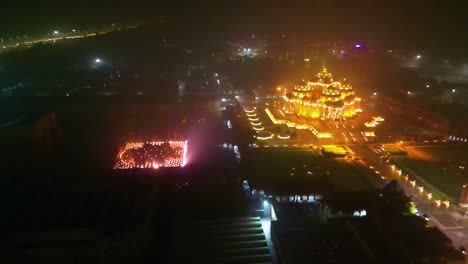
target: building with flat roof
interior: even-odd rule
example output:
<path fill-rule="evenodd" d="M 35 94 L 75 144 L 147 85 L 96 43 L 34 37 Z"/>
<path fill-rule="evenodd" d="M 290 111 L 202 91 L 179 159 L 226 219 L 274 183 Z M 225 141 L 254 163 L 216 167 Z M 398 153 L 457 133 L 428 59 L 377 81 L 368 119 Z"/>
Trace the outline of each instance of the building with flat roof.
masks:
<path fill-rule="evenodd" d="M 322 153 L 325 155 L 330 156 L 343 157 L 347 155 L 349 153 L 348 150 L 341 146 L 329 145 L 322 145 Z"/>
<path fill-rule="evenodd" d="M 464 263 L 464 255 L 452 246 L 449 239 L 436 227 L 426 227 L 422 218 L 411 215 L 383 215 L 377 212 L 372 212 L 364 216 L 352 216 L 329 217 L 325 220 L 317 213 L 321 210 L 318 205 L 298 203 L 275 203 L 274 208 L 277 219 L 271 222 L 271 234 L 276 254 L 280 263 L 377 263 Z"/>

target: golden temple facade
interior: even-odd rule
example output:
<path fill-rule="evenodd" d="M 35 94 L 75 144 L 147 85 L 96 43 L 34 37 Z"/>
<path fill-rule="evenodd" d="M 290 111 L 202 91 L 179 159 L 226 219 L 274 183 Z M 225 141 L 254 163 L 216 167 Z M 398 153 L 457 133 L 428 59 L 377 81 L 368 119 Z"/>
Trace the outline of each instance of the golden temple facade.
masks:
<path fill-rule="evenodd" d="M 294 86 L 293 90 L 285 95 L 284 98 L 287 102 L 284 110 L 288 113 L 294 113 L 299 116 L 310 118 L 329 119 L 343 119 L 353 117 L 356 113 L 361 111 L 360 106 L 361 99 L 356 96 L 352 86 L 347 83 L 345 78 L 342 82 L 334 80 L 332 75 L 325 67 L 320 71 L 313 80 L 307 82 L 303 81 L 299 84 Z"/>

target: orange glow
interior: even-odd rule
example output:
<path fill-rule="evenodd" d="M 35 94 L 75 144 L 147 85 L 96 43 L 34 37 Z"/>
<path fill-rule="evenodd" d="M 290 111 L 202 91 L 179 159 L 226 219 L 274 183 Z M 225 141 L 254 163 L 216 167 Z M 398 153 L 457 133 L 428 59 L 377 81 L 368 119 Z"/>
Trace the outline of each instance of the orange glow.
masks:
<path fill-rule="evenodd" d="M 124 149 L 119 154 L 114 169 L 122 169 L 145 168 L 157 169 L 161 167 L 182 167 L 186 165 L 187 161 L 187 141 L 153 141 L 149 142 L 133 142 L 127 143 Z"/>
<path fill-rule="evenodd" d="M 274 125 L 275 124 L 286 124 L 288 127 L 292 127 L 298 129 L 307 129 L 311 131 L 317 138 L 332 138 L 332 134 L 327 132 L 319 132 L 314 126 L 306 124 L 299 124 L 283 119 L 277 119 L 273 114 L 268 108 L 265 108 L 265 111 L 268 116 Z"/>
<path fill-rule="evenodd" d="M 330 74 L 324 66 L 322 71 L 317 74 L 315 80 L 301 83 L 302 84 L 295 85 L 292 91 L 292 96 L 284 97 L 290 108 L 298 115 L 306 117 L 327 119 L 344 118 L 348 118 L 354 116 L 357 112 L 362 111 L 359 106 L 360 98 L 355 96 L 354 90 L 352 88 L 349 84 L 336 81 L 333 81 L 333 77 L 331 73 Z"/>

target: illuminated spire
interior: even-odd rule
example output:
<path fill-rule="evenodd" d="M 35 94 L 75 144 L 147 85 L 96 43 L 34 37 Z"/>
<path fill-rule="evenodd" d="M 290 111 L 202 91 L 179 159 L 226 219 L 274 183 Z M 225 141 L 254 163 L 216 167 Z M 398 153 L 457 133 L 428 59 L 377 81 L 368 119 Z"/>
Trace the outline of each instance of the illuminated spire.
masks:
<path fill-rule="evenodd" d="M 332 74 L 328 72 L 324 64 L 322 67 L 322 71 L 317 74 L 316 76 L 317 78 L 322 79 L 327 78 L 331 80 L 332 76 Z M 320 80 L 318 81 L 322 82 L 322 80 Z"/>

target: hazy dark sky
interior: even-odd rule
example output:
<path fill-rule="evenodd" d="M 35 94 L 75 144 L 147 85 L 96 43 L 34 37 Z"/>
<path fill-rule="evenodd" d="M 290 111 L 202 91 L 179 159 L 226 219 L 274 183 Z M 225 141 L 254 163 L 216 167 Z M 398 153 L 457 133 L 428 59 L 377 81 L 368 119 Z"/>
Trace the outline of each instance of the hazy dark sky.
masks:
<path fill-rule="evenodd" d="M 167 17 L 169 22 L 184 25 L 195 30 L 204 30 L 216 32 L 220 30 L 236 33 L 261 31 L 293 33 L 315 35 L 319 38 L 341 39 L 339 38 L 367 39 L 381 43 L 403 43 L 409 47 L 425 45 L 431 48 L 462 50 L 468 43 L 466 34 L 468 22 L 466 12 L 468 5 L 461 1 L 421 1 L 417 0 L 405 1 L 325 1 L 271 1 L 163 1 L 151 0 L 115 1 L 99 0 L 92 2 L 57 0 L 15 1 L 3 3 L 0 9 L 0 35 L 18 32 L 34 32 L 88 25 L 134 20 L 146 20 L 156 19 L 162 16 Z"/>

